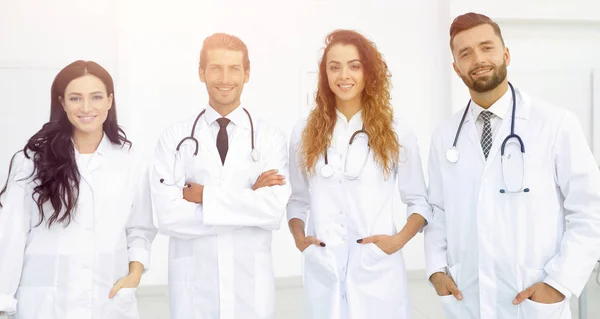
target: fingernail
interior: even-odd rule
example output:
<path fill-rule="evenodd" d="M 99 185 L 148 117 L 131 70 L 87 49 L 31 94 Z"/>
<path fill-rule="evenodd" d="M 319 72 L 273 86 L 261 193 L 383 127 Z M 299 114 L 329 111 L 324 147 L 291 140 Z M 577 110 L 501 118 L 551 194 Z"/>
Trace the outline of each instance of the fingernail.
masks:
<path fill-rule="evenodd" d="M 458 294 L 457 298 L 458 296 L 458 300 L 462 300 L 463 298 L 462 294 Z"/>
<path fill-rule="evenodd" d="M 515 299 L 512 301 L 513 305 L 516 305 L 517 303 L 517 299 Z"/>
<path fill-rule="evenodd" d="M 320 245 L 321 247 L 325 247 L 327 245 L 325 243 L 321 242 Z"/>
<path fill-rule="evenodd" d="M 359 239 L 358 238 L 357 243 L 362 243 L 363 241 L 363 239 Z"/>

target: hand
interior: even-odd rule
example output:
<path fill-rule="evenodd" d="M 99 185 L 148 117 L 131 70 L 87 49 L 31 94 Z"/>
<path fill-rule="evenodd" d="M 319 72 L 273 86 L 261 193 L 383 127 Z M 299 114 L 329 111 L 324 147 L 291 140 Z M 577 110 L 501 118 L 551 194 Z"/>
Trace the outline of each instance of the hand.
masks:
<path fill-rule="evenodd" d="M 273 169 L 264 172 L 259 176 L 252 188 L 252 190 L 256 190 L 263 187 L 268 187 L 276 185 L 285 185 L 285 176 L 277 174 L 278 170 Z"/>
<path fill-rule="evenodd" d="M 296 242 L 296 247 L 302 252 L 312 244 L 317 245 L 321 247 L 325 247 L 327 245 L 326 244 L 322 242 L 315 237 L 309 236 L 310 237 L 305 237 L 302 239 Z"/>
<path fill-rule="evenodd" d="M 137 288 L 139 284 L 141 279 L 141 275 L 135 274 L 131 274 L 129 275 L 124 277 L 117 281 L 117 282 L 112 288 L 109 295 L 109 299 L 112 299 L 117 293 L 121 288 Z"/>
<path fill-rule="evenodd" d="M 513 301 L 513 305 L 518 305 L 526 299 L 529 299 L 535 302 L 545 304 L 551 304 L 560 302 L 564 300 L 565 296 L 560 292 L 551 286 L 543 282 L 534 284 L 525 290 L 519 293 Z"/>
<path fill-rule="evenodd" d="M 458 301 L 463 299 L 462 295 L 460 291 L 457 287 L 456 284 L 452 278 L 446 274 L 442 272 L 437 272 L 430 276 L 430 280 L 434 287 L 438 296 L 446 296 L 453 295 Z"/>
<path fill-rule="evenodd" d="M 196 183 L 189 182 L 188 184 L 187 182 L 188 187 L 183 188 L 183 197 L 186 201 L 201 204 L 203 201 L 203 190 L 204 186 Z"/>
<path fill-rule="evenodd" d="M 382 251 L 389 255 L 394 253 L 403 248 L 404 244 L 400 239 L 401 238 L 397 236 L 381 235 L 372 236 L 357 240 L 358 243 L 363 244 L 373 243 L 379 247 Z"/>

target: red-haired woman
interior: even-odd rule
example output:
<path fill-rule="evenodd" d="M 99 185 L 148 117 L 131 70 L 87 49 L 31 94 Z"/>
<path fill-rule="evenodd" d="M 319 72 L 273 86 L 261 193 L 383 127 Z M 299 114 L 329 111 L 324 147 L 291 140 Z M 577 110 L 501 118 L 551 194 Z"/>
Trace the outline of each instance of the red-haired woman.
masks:
<path fill-rule="evenodd" d="M 309 116 L 295 127 L 290 146 L 290 180 L 293 191 L 288 207 L 289 225 L 297 246 L 305 258 L 305 289 L 308 300 L 309 318 L 410 318 L 405 269 L 401 249 L 426 223 L 432 213 L 426 198 L 426 190 L 416 137 L 394 114 L 390 101 L 390 74 L 385 61 L 373 42 L 356 32 L 347 30 L 337 30 L 328 35 L 320 67 L 316 106 Z M 398 188 L 403 202 L 408 206 L 408 220 L 403 229 L 398 231 L 393 217 L 402 209 L 393 199 Z"/>

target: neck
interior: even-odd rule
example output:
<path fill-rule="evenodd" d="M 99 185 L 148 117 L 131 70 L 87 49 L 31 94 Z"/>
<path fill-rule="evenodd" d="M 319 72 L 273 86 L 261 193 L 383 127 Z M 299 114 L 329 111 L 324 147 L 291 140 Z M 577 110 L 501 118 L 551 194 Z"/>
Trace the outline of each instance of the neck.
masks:
<path fill-rule="evenodd" d="M 80 154 L 89 154 L 94 153 L 97 149 L 102 139 L 103 135 L 103 130 L 96 131 L 98 132 L 84 133 L 79 131 L 75 131 L 73 135 L 73 140 L 76 148 Z"/>
<path fill-rule="evenodd" d="M 470 90 L 470 94 L 473 101 L 478 105 L 485 109 L 487 109 L 493 105 L 497 101 L 507 92 L 508 88 L 508 81 L 506 80 L 499 85 L 495 88 L 489 91 L 481 93 Z"/>
<path fill-rule="evenodd" d="M 358 98 L 351 100 L 347 101 L 343 101 L 338 99 L 336 101 L 336 109 L 345 116 L 348 122 L 352 119 L 352 117 L 360 111 L 362 107 L 360 98 Z"/>
<path fill-rule="evenodd" d="M 239 100 L 233 103 L 229 104 L 221 104 L 211 100 L 209 102 L 211 107 L 224 118 L 226 116 L 235 110 L 241 104 Z"/>

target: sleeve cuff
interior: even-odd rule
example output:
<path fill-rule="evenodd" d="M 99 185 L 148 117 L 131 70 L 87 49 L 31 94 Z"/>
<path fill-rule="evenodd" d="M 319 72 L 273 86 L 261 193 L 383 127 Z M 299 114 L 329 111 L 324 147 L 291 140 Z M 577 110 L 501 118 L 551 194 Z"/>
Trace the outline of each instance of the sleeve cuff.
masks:
<path fill-rule="evenodd" d="M 547 284 L 560 292 L 564 295 L 567 300 L 571 298 L 572 294 L 569 290 L 560 284 L 555 280 L 549 276 L 543 281 L 543 282 Z"/>
<path fill-rule="evenodd" d="M 12 315 L 16 313 L 17 300 L 11 296 L 7 295 L 0 295 L 0 312 L 4 312 L 9 315 Z"/>
<path fill-rule="evenodd" d="M 129 262 L 131 262 L 135 261 L 139 262 L 143 265 L 144 269 L 143 268 L 143 273 L 145 273 L 149 270 L 150 258 L 150 253 L 147 251 L 143 249 L 139 248 L 129 248 L 128 252 L 129 258 Z"/>
<path fill-rule="evenodd" d="M 288 212 L 287 217 L 288 223 L 291 220 L 295 218 L 301 220 L 306 224 L 306 214 L 300 214 L 290 213 L 289 209 L 288 207 Z"/>
<path fill-rule="evenodd" d="M 431 287 L 434 287 L 430 280 L 430 277 L 434 274 L 438 272 L 445 273 L 443 274 L 448 274 L 448 267 L 442 267 L 433 271 L 427 271 L 426 274 L 426 280 Z"/>
<path fill-rule="evenodd" d="M 424 226 L 419 230 L 419 233 L 422 233 L 425 227 L 431 222 L 433 218 L 433 214 L 431 210 L 431 208 L 427 207 L 420 206 L 416 206 L 408 209 L 407 214 L 406 216 L 409 217 L 413 214 L 417 214 L 422 216 L 425 220 L 426 222 Z"/>

